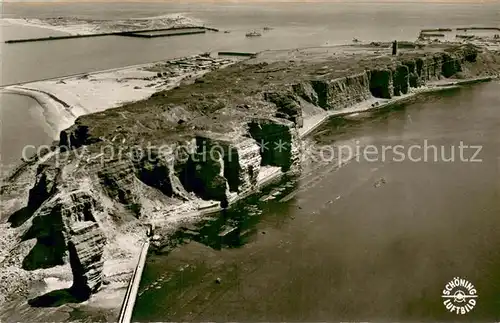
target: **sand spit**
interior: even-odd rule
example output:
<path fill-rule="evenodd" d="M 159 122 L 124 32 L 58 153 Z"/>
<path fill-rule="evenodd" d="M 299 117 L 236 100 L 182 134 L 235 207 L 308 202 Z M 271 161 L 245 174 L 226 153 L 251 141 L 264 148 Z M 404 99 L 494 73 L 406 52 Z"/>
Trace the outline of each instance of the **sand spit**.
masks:
<path fill-rule="evenodd" d="M 58 139 L 59 133 L 73 124 L 78 116 L 98 112 L 132 102 L 145 99 L 157 92 L 174 88 L 182 83 L 187 83 L 208 72 L 234 63 L 236 59 L 210 57 L 206 55 L 195 55 L 195 56 L 110 70 L 53 79 L 3 87 L 0 90 L 9 93 L 26 95 L 35 99 L 43 109 L 45 121 L 51 128 L 54 139 Z"/>
<path fill-rule="evenodd" d="M 131 31 L 147 29 L 159 29 L 175 27 L 188 27 L 201 26 L 202 22 L 196 19 L 190 18 L 181 13 L 177 13 L 150 17 L 110 20 L 106 20 L 86 19 L 74 17 L 58 17 L 41 19 L 31 18 L 5 18 L 1 20 L 13 24 L 34 27 L 43 28 L 66 33 L 73 35 L 86 35 L 125 31 Z"/>

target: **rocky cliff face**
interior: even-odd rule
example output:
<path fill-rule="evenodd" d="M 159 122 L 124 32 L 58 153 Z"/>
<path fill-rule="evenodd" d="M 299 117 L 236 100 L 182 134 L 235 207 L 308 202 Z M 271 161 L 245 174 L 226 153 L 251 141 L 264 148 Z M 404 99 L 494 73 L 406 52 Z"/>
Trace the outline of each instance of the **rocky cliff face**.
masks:
<path fill-rule="evenodd" d="M 31 226 L 22 239 L 29 239 L 36 238 L 36 244 L 23 261 L 23 268 L 30 270 L 48 268 L 65 263 L 69 259 L 72 266 L 74 283 L 72 288 L 76 295 L 82 298 L 87 298 L 93 292 L 97 291 L 102 281 L 102 267 L 103 261 L 102 256 L 106 239 L 96 219 L 96 213 L 102 210 L 99 202 L 95 198 L 96 194 L 89 189 L 85 182 L 67 184 L 61 176 L 57 192 L 53 188 L 56 184 L 56 175 L 49 179 L 49 175 L 61 174 L 63 169 L 49 165 L 40 166 L 35 186 L 31 190 L 28 205 L 35 205 L 41 203 L 34 215 Z M 45 192 L 45 196 L 37 195 L 32 192 Z"/>
<path fill-rule="evenodd" d="M 273 166 L 280 167 L 283 172 L 287 172 L 291 170 L 295 170 L 300 167 L 299 161 L 300 155 L 298 150 L 300 145 L 297 131 L 292 122 L 276 119 L 261 119 L 254 120 L 248 124 L 250 135 L 261 145 L 261 166 Z"/>
<path fill-rule="evenodd" d="M 340 109 L 349 107 L 370 97 L 369 84 L 370 81 L 368 73 L 364 72 L 355 75 L 351 75 L 344 77 L 331 80 L 326 79 L 320 80 L 313 80 L 311 83 L 312 89 L 317 93 L 311 97 L 317 97 L 317 105 L 325 109 Z"/>
<path fill-rule="evenodd" d="M 73 274 L 73 283 L 72 287 L 73 293 L 80 298 L 87 299 L 90 295 L 98 290 L 102 283 L 103 253 L 106 239 L 102 231 L 97 223 L 93 221 L 77 221 L 71 226 L 70 233 L 70 238 L 67 245 L 68 249 L 70 262 Z"/>
<path fill-rule="evenodd" d="M 195 209 L 198 202 L 204 200 L 217 201 L 224 208 L 235 196 L 248 194 L 256 189 L 261 168 L 265 166 L 279 167 L 284 172 L 300 171 L 300 139 L 297 130 L 303 126 L 303 111 L 306 104 L 320 111 L 342 109 L 373 97 L 386 99 L 405 94 L 427 82 L 465 72 L 481 57 L 477 49 L 467 46 L 441 51 L 408 52 L 396 57 L 363 54 L 354 61 L 351 55 L 326 59 L 317 63 L 298 62 L 256 63 L 243 63 L 205 75 L 202 81 L 164 93 L 159 93 L 144 101 L 90 115 L 80 117 L 74 125 L 60 134 L 61 151 L 38 167 L 35 183 L 29 192 L 28 208 L 33 211 L 32 224 L 22 239 L 36 239 L 37 243 L 22 263 L 26 270 L 46 268 L 69 262 L 72 268 L 75 294 L 85 297 L 98 290 L 102 282 L 102 271 L 106 247 L 113 236 L 104 225 L 117 228 L 132 220 L 163 223 L 170 217 L 187 209 Z"/>

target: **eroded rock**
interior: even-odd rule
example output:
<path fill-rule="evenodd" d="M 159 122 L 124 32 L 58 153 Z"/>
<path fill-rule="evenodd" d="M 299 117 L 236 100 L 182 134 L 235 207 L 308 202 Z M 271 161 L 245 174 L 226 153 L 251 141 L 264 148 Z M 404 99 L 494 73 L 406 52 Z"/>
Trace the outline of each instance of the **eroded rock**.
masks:
<path fill-rule="evenodd" d="M 302 83 L 294 84 L 292 87 L 293 91 L 307 102 L 308 102 L 314 105 L 319 105 L 318 102 L 318 96 L 316 92 L 313 87 L 311 82 L 300 82 Z"/>
<path fill-rule="evenodd" d="M 49 268 L 64 264 L 69 257 L 74 277 L 73 289 L 84 298 L 95 292 L 102 282 L 102 256 L 104 249 L 105 237 L 97 222 L 95 213 L 102 211 L 93 191 L 86 188 L 76 190 L 59 192 L 44 203 L 36 213 L 30 228 L 25 234 L 24 239 L 37 238 L 37 243 L 23 260 L 23 267 L 28 270 L 33 270 L 43 268 Z"/>
<path fill-rule="evenodd" d="M 68 242 L 69 257 L 73 275 L 73 284 L 71 288 L 74 294 L 84 299 L 88 298 L 91 294 L 96 292 L 102 284 L 103 252 L 106 240 L 102 231 L 96 222 L 90 221 L 81 221 L 73 223 L 70 227 L 70 232 L 71 236 Z"/>
<path fill-rule="evenodd" d="M 140 213 L 140 204 L 138 203 L 137 192 L 133 192 L 137 186 L 137 179 L 135 175 L 135 170 L 132 162 L 126 158 L 121 159 L 107 160 L 106 161 L 98 172 L 98 176 L 104 191 L 113 199 L 118 201 L 137 215 Z"/>
<path fill-rule="evenodd" d="M 264 166 L 274 166 L 281 167 L 282 171 L 286 172 L 299 167 L 300 156 L 298 139 L 299 140 L 298 134 L 293 124 L 289 121 L 277 119 L 256 119 L 249 123 L 249 131 L 252 137 L 259 143 L 260 147 L 262 161 L 260 163 Z"/>
<path fill-rule="evenodd" d="M 225 176 L 225 163 L 224 159 L 228 154 L 228 144 L 223 140 L 219 140 L 199 135 L 196 139 L 196 152 L 190 155 L 186 163 L 179 173 L 180 180 L 184 188 L 189 192 L 193 192 L 204 199 L 221 201 L 221 205 L 227 205 L 229 194 L 229 186 L 228 181 Z"/>
<path fill-rule="evenodd" d="M 37 173 L 35 183 L 33 187 L 29 190 L 28 208 L 32 210 L 36 210 L 42 203 L 54 194 L 57 190 L 58 180 L 59 182 L 62 172 L 61 168 L 52 165 L 46 164 L 40 164 L 37 169 Z"/>
<path fill-rule="evenodd" d="M 402 94 L 406 94 L 408 93 L 409 83 L 409 76 L 408 67 L 404 65 L 398 65 L 393 73 L 393 87 L 394 95 L 398 96 Z"/>
<path fill-rule="evenodd" d="M 293 93 L 287 92 L 265 92 L 264 95 L 265 100 L 270 102 L 276 105 L 278 110 L 276 117 L 287 119 L 295 123 L 297 127 L 302 127 L 303 123 L 302 111 L 299 100 Z"/>
<path fill-rule="evenodd" d="M 331 80 L 315 80 L 311 81 L 312 88 L 314 89 L 317 94 L 319 106 L 325 109 L 343 109 L 354 105 L 365 100 L 371 96 L 369 85 L 370 83 L 368 74 L 365 72 Z"/>
<path fill-rule="evenodd" d="M 390 99 L 394 94 L 392 73 L 390 69 L 379 69 L 375 70 L 370 70 L 370 90 L 371 94 L 375 97 L 380 98 Z"/>
<path fill-rule="evenodd" d="M 73 126 L 65 130 L 61 131 L 60 136 L 59 142 L 59 146 L 65 149 L 73 149 L 78 148 L 84 145 L 87 145 L 101 141 L 99 138 L 92 137 L 89 131 L 89 127 L 85 125 L 78 125 L 78 119 Z"/>

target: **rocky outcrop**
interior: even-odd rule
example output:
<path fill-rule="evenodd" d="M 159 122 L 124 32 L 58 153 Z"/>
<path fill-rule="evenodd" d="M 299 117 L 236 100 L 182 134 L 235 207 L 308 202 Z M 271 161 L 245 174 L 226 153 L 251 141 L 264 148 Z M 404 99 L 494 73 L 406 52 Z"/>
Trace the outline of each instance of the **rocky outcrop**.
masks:
<path fill-rule="evenodd" d="M 443 53 L 442 56 L 442 62 L 441 73 L 444 77 L 448 78 L 456 74 L 457 73 L 462 71 L 461 63 L 462 59 L 461 57 L 458 57 L 454 55 L 450 55 L 449 53 Z"/>
<path fill-rule="evenodd" d="M 28 204 L 28 208 L 32 210 L 36 210 L 46 200 L 56 192 L 58 188 L 58 182 L 61 176 L 61 169 L 57 167 L 52 167 L 46 164 L 40 164 L 37 169 L 37 173 L 35 182 L 34 187 L 30 189 L 29 193 Z"/>
<path fill-rule="evenodd" d="M 167 93 L 161 92 L 144 101 L 90 115 L 80 117 L 72 127 L 60 133 L 60 145 L 66 154 L 86 152 L 81 156 L 58 164 L 57 155 L 38 168 L 35 184 L 30 191 L 28 205 L 34 212 L 31 228 L 24 234 L 24 239 L 36 239 L 37 243 L 25 259 L 23 265 L 26 270 L 46 268 L 70 262 L 73 272 L 74 282 L 72 290 L 83 298 L 98 290 L 102 280 L 103 257 L 107 241 L 114 238 L 103 225 L 119 228 L 122 222 L 135 221 L 168 222 L 170 214 L 208 204 L 200 200 L 218 201 L 223 208 L 231 202 L 254 191 L 258 186 L 262 167 L 279 167 L 284 172 L 300 171 L 300 139 L 297 130 L 303 126 L 303 110 L 310 115 L 327 110 L 343 109 L 373 97 L 386 99 L 405 94 L 429 81 L 445 77 L 454 77 L 459 71 L 466 72 L 469 64 L 479 60 L 477 49 L 465 47 L 446 51 L 431 51 L 424 53 L 412 50 L 395 57 L 383 57 L 379 54 L 366 55 L 361 59 L 348 55 L 342 58 L 330 57 L 316 63 L 278 62 L 274 64 L 257 64 L 245 63 L 204 75 L 203 81 L 179 87 Z M 114 156 L 103 154 L 103 148 L 124 152 Z"/>
<path fill-rule="evenodd" d="M 92 292 L 96 292 L 102 282 L 102 269 L 103 261 L 102 256 L 106 239 L 97 221 L 95 213 L 102 211 L 95 193 L 87 188 L 82 188 L 66 191 L 63 187 L 59 192 L 43 202 L 35 214 L 30 228 L 22 238 L 27 239 L 37 239 L 36 243 L 23 261 L 23 268 L 30 270 L 49 268 L 64 264 L 69 259 L 73 272 L 73 279 L 74 283 L 72 289 L 77 297 L 88 298 Z M 43 172 L 53 173 L 53 169 L 45 167 Z"/>
<path fill-rule="evenodd" d="M 256 141 L 250 138 L 238 136 L 227 136 L 208 132 L 198 133 L 196 140 L 196 152 L 190 155 L 187 162 L 182 168 L 178 168 L 178 172 L 180 180 L 183 186 L 187 191 L 192 192 L 204 199 L 212 199 L 220 201 L 222 206 L 227 205 L 230 192 L 239 193 L 247 193 L 255 188 L 262 158 L 259 153 L 260 149 Z"/>
<path fill-rule="evenodd" d="M 227 163 L 226 172 L 226 176 L 228 179 L 230 191 L 245 194 L 250 192 L 255 189 L 262 160 L 260 153 L 260 148 L 258 144 L 254 139 L 243 137 L 237 140 L 232 146 L 231 161 Z"/>
<path fill-rule="evenodd" d="M 409 79 L 410 75 L 409 74 L 408 67 L 404 65 L 398 65 L 395 69 L 393 73 L 393 93 L 397 96 L 403 94 L 407 94 L 409 89 Z"/>
<path fill-rule="evenodd" d="M 135 214 L 139 216 L 141 207 L 137 197 L 137 192 L 134 192 L 135 187 L 137 187 L 137 178 L 135 175 L 135 170 L 133 164 L 129 159 L 121 159 L 107 160 L 97 174 L 104 192 L 113 199 L 124 205 Z"/>
<path fill-rule="evenodd" d="M 317 104 L 324 109 L 332 109 L 330 110 L 347 108 L 365 100 L 370 97 L 369 85 L 370 81 L 367 72 L 357 74 L 331 80 L 315 80 L 311 81 L 311 86 L 317 95 L 306 95 L 305 89 L 304 85 L 296 86 L 297 91 L 302 91 L 303 94 L 309 102 L 314 101 L 313 98 L 317 97 Z"/>
<path fill-rule="evenodd" d="M 60 136 L 59 143 L 60 141 L 60 147 L 66 149 L 75 149 L 84 145 L 95 143 L 100 141 L 100 139 L 91 137 L 89 133 L 89 127 L 85 125 L 79 125 L 77 120 L 75 124 L 71 127 L 65 130 L 61 131 Z"/>
<path fill-rule="evenodd" d="M 293 91 L 300 97 L 306 101 L 314 105 L 320 106 L 319 101 L 318 95 L 316 91 L 313 87 L 314 82 L 303 82 L 292 85 L 292 87 Z M 320 88 L 322 88 L 321 85 Z"/>
<path fill-rule="evenodd" d="M 299 136 L 293 123 L 284 120 L 274 119 L 256 119 L 248 124 L 250 134 L 259 144 L 262 158 L 261 165 L 266 166 L 272 166 L 281 167 L 282 171 L 286 172 L 292 170 L 297 170 L 300 166 Z"/>
<path fill-rule="evenodd" d="M 196 139 L 196 150 L 188 159 L 186 164 L 180 172 L 180 180 L 186 190 L 194 193 L 203 199 L 221 201 L 221 206 L 227 206 L 229 197 L 229 186 L 227 178 L 225 176 L 225 156 L 227 156 L 229 147 L 226 143 L 209 138 L 198 136 Z"/>
<path fill-rule="evenodd" d="M 371 93 L 374 97 L 381 98 L 390 99 L 394 95 L 393 80 L 392 73 L 390 69 L 377 69 L 370 71 L 370 79 L 369 88 Z"/>
<path fill-rule="evenodd" d="M 74 223 L 70 228 L 70 238 L 68 242 L 68 249 L 70 262 L 73 274 L 73 284 L 71 288 L 74 295 L 82 299 L 87 299 L 90 295 L 98 290 L 102 283 L 103 252 L 106 239 L 102 231 L 97 223 L 93 221 L 79 221 Z"/>
<path fill-rule="evenodd" d="M 302 127 L 303 125 L 302 108 L 301 110 L 300 102 L 294 93 L 286 92 L 268 92 L 264 94 L 264 99 L 276 105 L 277 109 L 276 117 L 286 119 L 292 121 L 298 127 Z"/>
<path fill-rule="evenodd" d="M 139 179 L 147 185 L 158 189 L 165 195 L 185 200 L 189 199 L 188 195 L 179 178 L 179 173 L 186 167 L 189 157 L 196 153 L 196 141 L 192 140 L 183 144 L 167 145 L 161 148 L 155 147 L 150 147 L 143 149 L 141 153 L 142 157 L 135 163 L 136 171 Z"/>

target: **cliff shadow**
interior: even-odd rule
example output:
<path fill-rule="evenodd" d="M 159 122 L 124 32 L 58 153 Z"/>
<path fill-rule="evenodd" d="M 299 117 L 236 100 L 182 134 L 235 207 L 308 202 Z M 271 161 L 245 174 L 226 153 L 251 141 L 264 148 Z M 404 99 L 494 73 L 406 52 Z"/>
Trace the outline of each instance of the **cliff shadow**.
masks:
<path fill-rule="evenodd" d="M 179 240 L 185 242 L 190 240 L 195 241 L 216 250 L 236 248 L 239 248 L 250 242 L 258 236 L 259 229 L 259 225 L 263 220 L 273 222 L 280 222 L 280 220 L 271 220 L 269 213 L 273 214 L 277 213 L 284 215 L 288 213 L 286 211 L 291 204 L 286 202 L 281 202 L 280 198 L 286 196 L 296 189 L 298 184 L 297 178 L 285 175 L 283 179 L 240 201 L 228 208 L 220 211 L 209 216 L 188 228 L 182 227 L 177 236 Z M 272 200 L 264 198 L 272 196 Z M 275 212 L 278 208 L 281 212 Z"/>
<path fill-rule="evenodd" d="M 23 236 L 22 241 L 36 238 L 37 242 L 23 260 L 22 265 L 22 269 L 29 270 L 44 269 L 53 267 L 64 264 L 64 260 L 66 253 L 66 245 L 64 237 L 60 228 L 61 224 L 56 221 L 52 222 L 50 221 L 50 217 L 37 217 L 33 220 L 33 224 Z"/>
<path fill-rule="evenodd" d="M 66 289 L 54 290 L 42 295 L 29 300 L 28 299 L 28 304 L 32 307 L 58 307 L 70 303 L 80 303 L 85 301 L 89 298 L 84 298 L 80 297 L 73 293 L 71 287 Z"/>
<path fill-rule="evenodd" d="M 11 227 L 16 228 L 20 226 L 30 219 L 34 214 L 35 210 L 26 206 L 16 211 L 10 215 L 7 221 L 11 224 Z"/>

